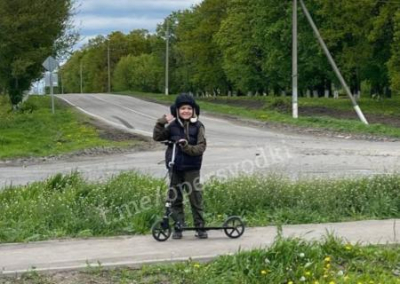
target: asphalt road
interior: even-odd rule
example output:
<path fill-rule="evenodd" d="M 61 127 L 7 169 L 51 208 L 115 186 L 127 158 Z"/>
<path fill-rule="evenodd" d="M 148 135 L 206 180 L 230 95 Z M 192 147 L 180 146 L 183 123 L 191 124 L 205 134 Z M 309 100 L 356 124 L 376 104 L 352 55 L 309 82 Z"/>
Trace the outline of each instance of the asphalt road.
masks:
<path fill-rule="evenodd" d="M 322 176 L 335 177 L 347 175 L 367 175 L 391 173 L 399 168 L 400 162 L 400 142 L 378 142 L 329 138 L 321 137 L 283 134 L 263 128 L 259 128 L 236 123 L 230 120 L 220 119 L 201 114 L 200 119 L 206 127 L 206 132 L 208 147 L 204 157 L 202 172 L 203 180 L 213 176 L 224 178 L 242 173 L 249 173 L 256 172 L 265 173 L 274 172 L 296 178 L 307 176 Z M 66 173 L 77 170 L 90 180 L 102 180 L 126 170 L 135 170 L 157 176 L 165 176 L 165 168 L 162 162 L 164 155 L 163 150 L 136 152 L 95 157 L 79 157 L 72 159 L 43 162 L 26 166 L 14 166 L 4 163 L 0 163 L 0 188 L 12 184 L 25 184 L 33 181 L 42 180 L 59 172 Z M 85 113 L 113 126 L 128 131 L 151 136 L 155 120 L 170 110 L 165 106 L 126 96 L 99 94 L 67 94 L 59 97 Z"/>

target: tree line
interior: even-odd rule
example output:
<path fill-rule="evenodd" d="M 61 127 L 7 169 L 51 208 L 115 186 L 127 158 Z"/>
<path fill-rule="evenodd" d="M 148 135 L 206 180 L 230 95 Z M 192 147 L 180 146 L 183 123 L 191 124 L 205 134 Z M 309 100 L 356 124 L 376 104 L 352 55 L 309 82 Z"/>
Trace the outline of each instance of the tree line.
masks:
<path fill-rule="evenodd" d="M 157 28 L 156 33 L 152 34 L 145 30 L 134 30 L 128 34 L 114 32 L 107 36 L 99 36 L 89 41 L 82 49 L 75 52 L 60 71 L 66 92 L 100 92 L 107 92 L 109 71 L 111 75 L 111 90 L 116 91 L 131 90 L 151 92 L 163 92 L 165 85 L 166 36 L 169 36 L 169 88 L 171 93 L 190 92 L 199 95 L 272 95 L 291 94 L 292 22 L 292 1 L 272 0 L 206 0 L 190 9 L 172 12 Z M 362 89 L 370 95 L 390 96 L 400 92 L 400 1 L 388 0 L 305 0 L 306 4 L 331 52 L 354 94 L 359 94 Z M 302 96 L 313 94 L 317 96 L 332 95 L 339 84 L 303 13 L 299 8 L 298 31 L 299 91 Z"/>

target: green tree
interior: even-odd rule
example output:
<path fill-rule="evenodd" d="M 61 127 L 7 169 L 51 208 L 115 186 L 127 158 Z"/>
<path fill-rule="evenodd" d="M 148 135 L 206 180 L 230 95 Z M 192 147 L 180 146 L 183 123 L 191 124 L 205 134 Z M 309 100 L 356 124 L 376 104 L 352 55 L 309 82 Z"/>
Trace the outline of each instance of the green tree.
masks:
<path fill-rule="evenodd" d="M 80 64 L 85 52 L 85 50 L 81 51 L 78 51 L 74 52 L 67 62 L 62 66 L 60 74 L 61 74 L 64 88 L 64 92 L 71 93 L 76 93 L 80 92 Z"/>
<path fill-rule="evenodd" d="M 391 45 L 391 57 L 387 64 L 389 70 L 390 78 L 390 82 L 393 92 L 400 95 L 400 13 L 399 9 L 395 12 L 393 19 L 394 28 L 393 41 Z"/>
<path fill-rule="evenodd" d="M 176 46 L 177 52 L 182 57 L 179 58 L 180 66 L 184 66 L 184 70 L 182 74 L 186 73 L 193 91 L 204 93 L 205 92 L 217 94 L 225 91 L 228 87 L 228 82 L 222 67 L 222 54 L 220 48 L 214 40 L 214 36 L 218 32 L 221 22 L 226 16 L 227 0 L 205 0 L 199 5 L 193 8 L 193 11 L 188 11 L 180 14 L 179 20 L 179 24 L 176 30 L 177 41 Z"/>
<path fill-rule="evenodd" d="M 255 9 L 255 1 L 234 0 L 229 2 L 228 7 L 228 16 L 224 19 L 218 32 L 214 38 L 220 49 L 223 55 L 223 69 L 229 81 L 234 85 L 237 90 L 245 92 L 248 91 L 255 92 L 259 91 L 263 92 L 266 88 L 267 81 L 265 75 L 262 71 L 262 65 L 263 55 L 260 47 L 254 39 L 255 31 L 254 18 Z"/>
<path fill-rule="evenodd" d="M 318 8 L 315 12 L 320 20 L 319 27 L 321 34 L 328 46 L 344 76 L 346 78 L 354 93 L 360 90 L 361 81 L 365 78 L 365 73 L 368 62 L 373 57 L 373 45 L 367 40 L 369 32 L 372 28 L 372 22 L 370 17 L 366 17 L 366 15 L 373 15 L 374 3 L 376 0 L 350 1 L 342 0 L 315 0 L 317 4 Z"/>
<path fill-rule="evenodd" d="M 110 68 L 110 74 L 112 75 L 120 59 L 128 55 L 137 56 L 142 54 L 151 52 L 150 36 L 146 30 L 132 30 L 128 35 L 117 31 L 113 32 L 106 37 L 102 36 L 98 36 L 90 40 L 82 49 L 82 51 L 76 51 L 71 58 L 63 68 L 62 72 L 65 74 L 75 74 L 74 77 L 79 76 L 79 68 L 76 64 L 82 64 L 83 74 L 83 92 L 108 92 L 108 68 Z M 76 90 L 76 80 L 70 83 L 66 80 L 66 85 L 68 90 Z M 113 89 L 114 82 L 111 79 L 111 88 Z M 110 66 L 108 66 L 108 55 L 110 58 Z M 77 59 L 79 57 L 79 63 Z"/>
<path fill-rule="evenodd" d="M 223 53 L 223 67 L 228 78 L 236 87 L 244 92 L 264 92 L 268 93 L 272 91 L 277 94 L 289 91 L 291 86 L 292 26 L 291 20 L 292 6 L 290 2 L 274 0 L 267 1 L 257 0 L 246 1 L 242 0 L 229 1 L 228 14 L 215 38 Z M 329 76 L 326 66 L 326 59 L 323 58 L 309 25 L 300 14 L 299 21 L 299 70 L 300 77 L 299 86 L 304 89 L 308 88 L 312 89 L 324 83 Z"/>
<path fill-rule="evenodd" d="M 398 8 L 394 3 L 387 1 L 375 1 L 375 5 L 371 19 L 372 23 L 372 28 L 368 36 L 368 40 L 373 46 L 373 55 L 367 62 L 367 66 L 365 69 L 365 76 L 371 85 L 371 94 L 384 94 L 386 89 L 386 94 L 390 94 L 389 88 L 390 82 L 390 77 L 388 63 L 392 55 L 392 47 L 394 43 L 394 16 Z"/>
<path fill-rule="evenodd" d="M 129 55 L 121 58 L 115 69 L 114 76 L 115 89 L 118 91 L 130 90 L 134 90 L 148 92 L 160 92 L 163 85 L 162 79 L 163 69 L 160 61 L 154 55 L 148 54 L 142 54 L 138 56 Z"/>
<path fill-rule="evenodd" d="M 72 28 L 69 20 L 72 12 L 72 0 L 42 0 L 38 1 L 22 0 L 0 0 L 0 83 L 4 89 L 8 92 L 11 102 L 15 107 L 22 99 L 23 92 L 29 89 L 31 83 L 41 77 L 43 68 L 41 64 L 49 55 L 56 56 L 63 52 L 75 42 L 77 34 Z"/>

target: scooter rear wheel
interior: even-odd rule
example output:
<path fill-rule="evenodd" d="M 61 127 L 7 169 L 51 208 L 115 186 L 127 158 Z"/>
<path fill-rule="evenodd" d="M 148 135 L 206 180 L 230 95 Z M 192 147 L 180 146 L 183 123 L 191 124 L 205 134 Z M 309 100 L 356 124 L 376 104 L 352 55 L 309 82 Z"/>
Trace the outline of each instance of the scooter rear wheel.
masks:
<path fill-rule="evenodd" d="M 242 221 L 240 217 L 236 216 L 231 216 L 233 217 L 229 217 L 224 223 L 223 226 L 225 234 L 230 238 L 238 238 L 242 236 L 245 230 L 245 226 L 243 221 Z"/>
<path fill-rule="evenodd" d="M 171 234 L 171 226 L 170 228 L 169 224 L 165 224 L 163 220 L 159 220 L 154 223 L 152 227 L 152 234 L 155 240 L 162 242 L 168 240 Z"/>

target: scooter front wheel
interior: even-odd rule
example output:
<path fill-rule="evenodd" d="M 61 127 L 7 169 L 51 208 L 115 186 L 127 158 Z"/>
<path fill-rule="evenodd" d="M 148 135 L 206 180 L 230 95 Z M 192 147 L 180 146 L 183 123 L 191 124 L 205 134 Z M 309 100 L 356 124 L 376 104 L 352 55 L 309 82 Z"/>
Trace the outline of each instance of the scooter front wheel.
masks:
<path fill-rule="evenodd" d="M 236 216 L 231 216 L 233 217 L 230 217 L 224 222 L 223 227 L 225 234 L 230 238 L 238 238 L 242 236 L 245 230 L 245 226 L 243 221 L 242 221 L 240 217 Z"/>
<path fill-rule="evenodd" d="M 168 240 L 171 234 L 171 228 L 168 223 L 164 223 L 166 222 L 162 220 L 159 220 L 154 223 L 152 227 L 152 234 L 155 240 L 162 242 Z"/>

